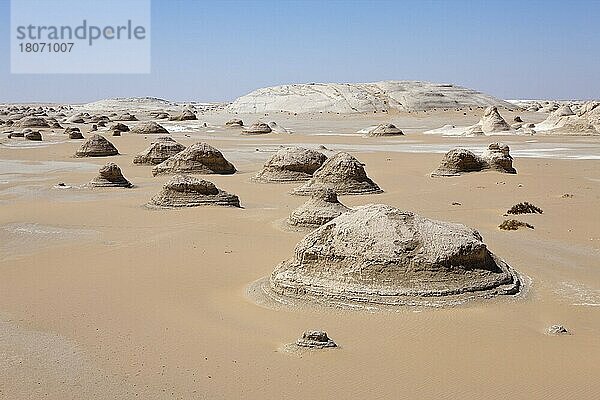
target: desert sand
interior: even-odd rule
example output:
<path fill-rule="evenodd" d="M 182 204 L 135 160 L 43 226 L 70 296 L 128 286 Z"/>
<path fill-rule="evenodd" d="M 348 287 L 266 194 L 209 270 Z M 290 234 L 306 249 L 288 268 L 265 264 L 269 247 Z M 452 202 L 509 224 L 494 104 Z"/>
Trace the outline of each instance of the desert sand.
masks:
<path fill-rule="evenodd" d="M 237 169 L 234 174 L 193 175 L 239 197 L 241 208 L 216 206 L 155 208 L 145 206 L 173 176 L 152 174 L 152 165 L 133 164 L 134 157 L 155 142 L 158 136 L 125 132 L 116 137 L 105 135 L 110 124 L 94 133 L 107 137 L 119 154 L 102 157 L 73 157 L 84 141 L 69 139 L 63 128 L 78 126 L 87 140 L 93 122 L 84 115 L 84 123 L 60 122 L 62 129 L 34 128 L 42 132 L 42 142 L 1 136 L 0 148 L 0 399 L 132 399 L 175 399 L 426 398 L 597 399 L 600 388 L 597 377 L 600 354 L 600 208 L 600 136 L 518 135 L 462 137 L 423 134 L 444 125 L 469 126 L 479 123 L 485 106 L 445 110 L 372 112 L 351 114 L 274 112 L 238 115 L 222 105 L 178 104 L 150 99 L 115 101 L 109 100 L 65 110 L 65 118 L 79 112 L 94 115 L 130 113 L 142 122 L 153 118 L 186 148 L 200 141 L 214 147 Z M 260 303 L 251 293 L 252 285 L 291 257 L 307 231 L 282 229 L 280 223 L 310 198 L 290 194 L 303 183 L 257 183 L 251 179 L 279 149 L 294 146 L 317 150 L 330 158 L 345 151 L 364 164 L 369 177 L 382 189 L 380 193 L 338 196 L 344 205 L 353 209 L 368 204 L 385 204 L 430 219 L 458 223 L 479 231 L 489 249 L 520 273 L 526 288 L 517 295 L 473 300 L 448 307 L 400 306 L 387 309 Z M 439 178 L 429 177 L 447 151 L 461 147 L 480 155 L 493 141 L 508 144 L 516 175 L 492 171 Z M 90 188 L 86 186 L 109 161 L 117 164 L 133 188 Z M 543 213 L 517 215 L 536 229 L 499 230 L 507 209 L 525 200 L 543 209 Z M 323 330 L 339 347 L 289 352 L 284 349 L 311 330 Z M 234 117 L 248 126 L 259 119 L 286 127 L 292 134 L 242 135 L 241 129 L 225 126 Z M 546 121 L 550 112 L 515 108 L 498 110 L 508 122 L 519 115 L 525 123 Z M 358 130 L 390 122 L 405 136 L 365 137 Z M 182 115 L 184 109 L 194 111 L 198 120 L 169 121 L 163 114 Z M 551 325 L 563 325 L 570 334 L 548 335 Z M 133 129 L 138 121 L 122 122 Z M 0 125 L 0 131 L 17 130 Z"/>

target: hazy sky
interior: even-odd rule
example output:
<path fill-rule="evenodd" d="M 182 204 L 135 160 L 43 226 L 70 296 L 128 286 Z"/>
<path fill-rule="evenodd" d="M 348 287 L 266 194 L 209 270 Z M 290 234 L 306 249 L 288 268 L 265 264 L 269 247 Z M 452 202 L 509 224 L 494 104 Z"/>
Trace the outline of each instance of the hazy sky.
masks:
<path fill-rule="evenodd" d="M 531 1 L 476 1 L 238 1 L 152 0 L 152 72 L 148 74 L 120 75 L 10 75 L 10 0 L 0 0 L 0 102 L 44 101 L 83 102 L 118 96 L 154 96 L 174 100 L 227 101 L 260 87 L 288 83 L 317 82 L 365 82 L 393 79 L 410 79 L 459 84 L 503 98 L 548 98 L 575 99 L 600 98 L 600 1 Z"/>

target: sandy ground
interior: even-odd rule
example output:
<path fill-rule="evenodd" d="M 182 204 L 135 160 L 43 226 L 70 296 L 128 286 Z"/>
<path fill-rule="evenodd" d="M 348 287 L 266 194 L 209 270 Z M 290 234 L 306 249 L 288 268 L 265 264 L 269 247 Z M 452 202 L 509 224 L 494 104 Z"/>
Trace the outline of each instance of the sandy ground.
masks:
<path fill-rule="evenodd" d="M 169 177 L 152 177 L 149 167 L 132 165 L 132 156 L 146 147 L 152 138 L 128 134 L 110 139 L 120 150 L 121 156 L 79 160 L 71 157 L 81 142 L 64 140 L 62 135 L 48 135 L 42 144 L 3 140 L 0 153 L 0 399 L 131 399 L 173 399 L 428 398 L 597 399 L 600 395 L 599 367 L 600 351 L 600 208 L 600 138 L 531 136 L 480 138 L 446 138 L 418 133 L 450 123 L 469 125 L 480 119 L 476 112 L 391 116 L 262 116 L 294 130 L 295 134 L 242 137 L 233 129 L 218 128 L 232 115 L 203 115 L 209 128 L 176 128 L 187 123 L 165 123 L 176 139 L 186 145 L 202 139 L 219 148 L 240 172 L 232 176 L 208 176 L 217 186 L 240 197 L 244 209 L 205 207 L 180 210 L 147 210 L 143 205 Z M 349 206 L 382 202 L 438 219 L 460 222 L 480 230 L 490 249 L 532 280 L 525 298 L 506 298 L 443 309 L 403 307 L 396 311 L 366 312 L 325 309 L 273 309 L 262 307 L 246 296 L 246 288 L 291 255 L 303 233 L 278 229 L 278 222 L 307 199 L 288 195 L 294 185 L 254 184 L 248 180 L 279 145 L 294 143 L 349 151 L 367 164 L 367 172 L 386 192 L 380 195 L 340 197 Z M 516 157 L 517 176 L 488 172 L 453 178 L 429 178 L 445 150 L 459 145 L 478 149 L 497 139 L 510 144 Z M 99 166 L 110 160 L 120 165 L 125 176 L 137 186 L 132 189 L 54 189 L 57 181 L 78 187 L 93 178 Z M 335 350 L 292 355 L 278 350 L 308 329 L 324 329 L 341 347 Z M 535 226 L 535 230 L 500 231 L 497 227 L 509 207 L 524 200 L 542 207 L 544 214 L 519 217 Z M 364 138 L 352 132 L 389 119 L 408 133 L 402 138 Z M 564 324 L 574 334 L 557 337 L 545 335 L 545 328 L 554 323 Z M 524 115 L 535 123 L 545 116 L 533 113 Z M 257 118 L 242 116 L 247 124 Z"/>

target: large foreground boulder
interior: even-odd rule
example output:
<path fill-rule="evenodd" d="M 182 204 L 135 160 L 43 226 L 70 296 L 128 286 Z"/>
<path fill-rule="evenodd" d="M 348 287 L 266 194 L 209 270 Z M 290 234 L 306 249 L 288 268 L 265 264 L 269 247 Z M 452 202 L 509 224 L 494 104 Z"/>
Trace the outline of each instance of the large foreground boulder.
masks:
<path fill-rule="evenodd" d="M 262 286 L 263 290 L 277 297 L 319 301 L 338 305 L 356 302 L 386 304 L 412 304 L 416 301 L 430 302 L 432 297 L 437 297 L 439 302 L 456 302 L 472 297 L 487 297 L 519 293 L 521 285 L 519 275 L 505 262 L 489 251 L 478 232 L 463 225 L 432 220 L 386 205 L 366 205 L 343 214 L 310 233 L 296 247 L 293 256 L 279 265 L 270 276 L 268 284 Z"/>
<path fill-rule="evenodd" d="M 331 188 L 339 195 L 369 194 L 382 192 L 378 185 L 370 179 L 367 175 L 363 164 L 350 154 L 344 152 L 340 152 L 325 162 L 322 167 L 315 171 L 312 178 L 302 186 L 295 189 L 292 193 L 298 195 L 311 195 L 315 192 L 327 188 Z"/>
<path fill-rule="evenodd" d="M 184 150 L 155 166 L 152 170 L 153 175 L 168 174 L 232 174 L 236 172 L 235 168 L 223 155 L 219 150 L 205 143 L 195 143 Z"/>
<path fill-rule="evenodd" d="M 169 134 L 168 130 L 159 124 L 152 121 L 144 122 L 137 125 L 132 128 L 130 128 L 130 132 L 134 134 Z"/>
<path fill-rule="evenodd" d="M 119 154 L 117 149 L 112 143 L 102 136 L 98 134 L 94 134 L 87 139 L 76 152 L 75 155 L 77 157 L 98 157 L 118 155 Z"/>
<path fill-rule="evenodd" d="M 316 228 L 328 222 L 351 209 L 339 202 L 337 195 L 332 189 L 326 188 L 314 193 L 312 197 L 305 203 L 293 211 L 290 215 L 287 221 L 289 225 L 300 227 Z"/>
<path fill-rule="evenodd" d="M 177 142 L 170 137 L 166 136 L 157 138 L 156 141 L 151 142 L 149 147 L 134 157 L 133 162 L 135 164 L 150 165 L 157 165 L 168 159 L 168 158 L 177 154 L 184 150 L 185 146 Z"/>
<path fill-rule="evenodd" d="M 438 168 L 431 173 L 431 176 L 457 176 L 466 173 L 473 172 L 477 172 L 490 169 L 505 173 L 516 174 L 516 170 L 512 166 L 513 159 L 510 155 L 510 151 L 509 146 L 501 143 L 491 143 L 481 156 L 476 155 L 470 151 L 465 149 L 459 148 L 451 150 L 445 154 Z"/>
<path fill-rule="evenodd" d="M 272 182 L 299 182 L 309 180 L 313 175 L 316 170 L 320 168 L 327 159 L 325 155 L 317 151 L 300 147 L 288 147 L 279 150 L 268 160 L 265 163 L 262 170 L 257 173 L 252 179 L 257 182 L 267 183 Z"/>
<path fill-rule="evenodd" d="M 119 187 L 130 188 L 133 186 L 122 174 L 120 167 L 114 163 L 110 162 L 100 168 L 98 175 L 87 184 L 87 186 L 96 188 L 99 187 Z"/>
<path fill-rule="evenodd" d="M 147 206 L 152 207 L 164 208 L 181 207 L 192 207 L 206 205 L 218 205 L 225 206 L 240 207 L 239 199 L 236 195 L 230 194 L 217 188 L 213 183 L 187 175 L 175 175 L 164 185 L 162 190 L 148 202 Z"/>

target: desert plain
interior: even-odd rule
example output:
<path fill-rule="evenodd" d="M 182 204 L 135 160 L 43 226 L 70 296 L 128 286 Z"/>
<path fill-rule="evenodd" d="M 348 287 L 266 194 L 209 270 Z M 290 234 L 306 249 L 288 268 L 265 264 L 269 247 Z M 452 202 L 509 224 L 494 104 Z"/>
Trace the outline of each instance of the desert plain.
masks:
<path fill-rule="evenodd" d="M 179 121 L 157 120 L 149 112 L 165 109 L 173 115 L 185 106 L 145 99 L 106 101 L 97 106 L 73 105 L 65 109 L 67 116 L 79 111 L 97 115 L 127 111 L 142 120 L 155 120 L 169 131 L 169 136 L 185 146 L 203 141 L 219 149 L 238 171 L 231 175 L 200 175 L 240 199 L 241 208 L 209 206 L 156 209 L 145 206 L 171 177 L 152 174 L 152 166 L 132 164 L 133 157 L 154 142 L 156 135 L 127 133 L 112 137 L 105 128 L 97 128 L 120 152 L 110 157 L 73 157 L 83 140 L 68 139 L 62 130 L 77 125 L 87 139 L 93 123 L 62 122 L 60 129 L 42 129 L 42 142 L 1 136 L 0 151 L 0 399 L 167 399 L 426 398 L 597 399 L 600 394 L 599 368 L 600 352 L 600 136 L 510 132 L 491 135 L 459 136 L 424 133 L 446 125 L 469 126 L 479 122 L 485 107 L 438 108 L 421 111 L 354 112 L 235 112 L 230 108 L 192 105 L 198 119 Z M 308 198 L 289 194 L 299 183 L 260 184 L 251 179 L 280 147 L 299 146 L 320 151 L 329 157 L 344 150 L 362 162 L 368 175 L 384 191 L 379 194 L 339 195 L 340 202 L 351 208 L 369 204 L 385 204 L 432 219 L 463 224 L 478 231 L 489 249 L 521 273 L 523 287 L 518 295 L 473 300 L 448 306 L 344 307 L 260 302 L 253 294 L 253 283 L 271 274 L 277 265 L 293 255 L 295 246 L 309 231 L 282 229 L 282 222 Z M 487 170 L 450 177 L 430 177 L 447 151 L 460 147 L 479 153 L 496 141 L 509 145 L 516 175 Z M 325 330 L 339 348 L 288 352 L 284 348 L 310 329 Z M 116 163 L 133 188 L 90 188 L 85 186 L 108 161 Z M 498 229 L 510 207 L 525 200 L 543 209 L 543 213 L 516 216 L 534 227 L 508 231 Z M 234 117 L 249 125 L 256 121 L 275 121 L 288 132 L 249 136 L 224 124 Z M 519 115 L 523 121 L 539 125 L 551 113 L 529 110 L 522 105 L 498 109 L 507 122 Z M 358 131 L 381 123 L 392 123 L 404 132 L 403 136 L 367 137 Z M 546 329 L 558 323 L 568 329 L 569 335 L 549 335 Z M 122 121 L 133 128 L 140 121 Z M 34 104 L 28 108 L 61 106 Z"/>

